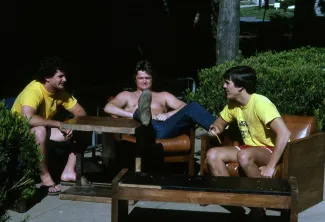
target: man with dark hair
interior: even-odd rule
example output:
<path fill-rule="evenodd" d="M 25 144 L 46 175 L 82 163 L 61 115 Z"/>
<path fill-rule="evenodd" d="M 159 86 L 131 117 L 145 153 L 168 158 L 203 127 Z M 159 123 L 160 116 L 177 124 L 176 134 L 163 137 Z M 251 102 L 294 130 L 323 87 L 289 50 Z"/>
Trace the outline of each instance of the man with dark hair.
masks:
<path fill-rule="evenodd" d="M 229 176 L 226 164 L 230 162 L 238 162 L 248 177 L 265 178 L 270 178 L 274 176 L 276 166 L 280 159 L 291 134 L 287 128 L 274 104 L 266 97 L 255 93 L 256 89 L 256 73 L 251 67 L 245 66 L 239 66 L 230 69 L 225 72 L 224 77 L 225 82 L 224 86 L 229 103 L 222 111 L 219 118 L 212 124 L 209 132 L 211 136 L 221 133 L 231 121 L 237 121 L 238 126 L 242 136 L 245 145 L 232 147 L 216 147 L 209 150 L 206 158 L 208 166 L 212 174 L 216 176 Z"/>
<path fill-rule="evenodd" d="M 60 193 L 60 189 L 54 182 L 48 170 L 48 149 L 47 144 L 48 140 L 60 142 L 69 141 L 72 137 L 72 130 L 61 130 L 61 122 L 51 118 L 56 114 L 58 108 L 62 107 L 71 113 L 76 117 L 86 115 L 85 111 L 73 96 L 66 92 L 64 88 L 66 81 L 65 67 L 61 59 L 54 57 L 46 57 L 41 61 L 38 73 L 36 78 L 26 86 L 18 96 L 15 101 L 12 108 L 12 112 L 17 112 L 30 120 L 31 132 L 35 134 L 37 143 L 40 147 L 40 152 L 45 156 L 41 164 L 41 181 L 43 186 L 48 187 L 48 194 L 52 195 Z M 66 181 L 74 181 L 76 178 L 75 165 L 76 161 L 76 157 L 74 153 L 70 153 L 66 166 L 61 176 L 61 180 Z"/>
<path fill-rule="evenodd" d="M 170 138 L 179 135 L 187 129 L 191 124 L 195 123 L 201 126 L 207 130 L 209 130 L 210 126 L 217 118 L 214 116 L 197 103 L 193 103 L 187 104 L 177 98 L 173 95 L 167 92 L 151 92 L 153 79 L 152 66 L 147 60 L 137 62 L 135 72 L 135 81 L 137 88 L 135 92 L 124 91 L 120 93 L 112 100 L 108 102 L 104 109 L 106 113 L 128 118 L 132 118 L 140 120 L 143 125 L 149 125 L 153 127 L 156 139 Z"/>

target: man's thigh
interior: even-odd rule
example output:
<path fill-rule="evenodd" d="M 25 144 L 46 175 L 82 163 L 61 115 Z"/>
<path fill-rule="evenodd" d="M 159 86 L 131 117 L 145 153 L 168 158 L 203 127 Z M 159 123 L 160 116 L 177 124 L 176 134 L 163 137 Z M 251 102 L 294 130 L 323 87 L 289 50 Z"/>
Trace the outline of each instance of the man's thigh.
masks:
<path fill-rule="evenodd" d="M 237 162 L 237 154 L 239 151 L 238 149 L 232 146 L 224 146 L 222 147 L 215 147 L 209 150 L 209 158 L 213 159 L 217 157 L 222 159 L 225 163 Z"/>
<path fill-rule="evenodd" d="M 67 141 L 67 140 L 63 134 L 59 129 L 55 128 L 51 128 L 50 131 L 50 135 L 49 139 L 53 141 L 62 142 Z"/>
<path fill-rule="evenodd" d="M 263 166 L 267 165 L 271 157 L 272 153 L 269 148 L 263 147 L 248 147 L 244 149 L 242 149 L 242 152 L 246 152 L 247 153 L 249 157 L 251 157 L 258 166 Z"/>

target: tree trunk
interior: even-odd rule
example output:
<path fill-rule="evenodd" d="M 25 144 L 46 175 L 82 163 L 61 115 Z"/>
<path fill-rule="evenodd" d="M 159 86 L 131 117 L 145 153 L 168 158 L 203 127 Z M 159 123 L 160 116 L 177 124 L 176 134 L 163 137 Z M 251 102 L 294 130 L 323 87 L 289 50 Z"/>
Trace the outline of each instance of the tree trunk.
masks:
<path fill-rule="evenodd" d="M 314 35 L 316 30 L 315 29 L 315 20 L 316 16 L 314 7 L 315 3 L 315 0 L 296 0 L 295 6 L 294 17 L 294 24 L 293 31 L 292 35 L 294 44 L 297 47 L 313 44 L 315 36 Z"/>
<path fill-rule="evenodd" d="M 220 0 L 219 9 L 219 13 L 217 29 L 216 50 L 217 60 L 217 64 L 220 64 L 226 61 L 234 60 L 238 54 L 239 46 L 240 21 L 240 0 Z"/>

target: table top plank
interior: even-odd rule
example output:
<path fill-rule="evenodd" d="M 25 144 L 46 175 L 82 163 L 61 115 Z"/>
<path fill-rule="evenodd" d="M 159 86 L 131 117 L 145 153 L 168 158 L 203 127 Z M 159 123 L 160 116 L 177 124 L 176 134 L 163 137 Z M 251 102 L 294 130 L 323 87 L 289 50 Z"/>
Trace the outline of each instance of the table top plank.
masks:
<path fill-rule="evenodd" d="M 206 175 L 202 176 L 201 175 L 195 176 L 151 173 L 129 172 L 121 179 L 119 186 L 124 187 L 136 187 L 135 184 L 138 186 L 159 186 L 163 189 L 168 190 L 178 190 L 201 191 L 212 192 L 235 193 L 257 194 L 270 195 L 290 196 L 290 185 L 288 180 L 259 178 L 235 177 L 218 177 Z"/>
<path fill-rule="evenodd" d="M 62 124 L 62 128 L 64 129 L 68 129 L 82 131 L 92 131 L 112 133 L 116 133 L 135 134 L 135 129 L 141 125 L 142 124 L 138 121 L 133 119 L 119 118 L 100 117 L 94 116 L 80 116 L 82 117 L 77 117 L 66 121 Z"/>

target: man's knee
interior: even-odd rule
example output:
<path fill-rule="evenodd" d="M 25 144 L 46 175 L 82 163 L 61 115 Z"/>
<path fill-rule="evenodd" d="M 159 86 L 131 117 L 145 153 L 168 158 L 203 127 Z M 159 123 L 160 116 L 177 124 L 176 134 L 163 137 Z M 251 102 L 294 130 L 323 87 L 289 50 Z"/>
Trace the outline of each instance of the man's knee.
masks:
<path fill-rule="evenodd" d="M 42 126 L 36 126 L 38 127 L 34 127 L 30 130 L 32 131 L 30 132 L 35 134 L 36 142 L 38 143 L 42 143 L 46 141 L 48 136 L 47 133 L 48 133 L 46 127 Z"/>
<path fill-rule="evenodd" d="M 206 160 L 208 164 L 212 163 L 216 161 L 219 161 L 223 159 L 222 156 L 223 155 L 220 149 L 216 148 L 211 148 L 213 149 L 209 149 L 209 151 L 208 151 L 206 156 Z"/>
<path fill-rule="evenodd" d="M 245 150 L 241 150 L 237 153 L 237 157 L 238 163 L 242 166 L 243 166 L 253 161 L 253 156 L 250 154 L 252 153 Z"/>

